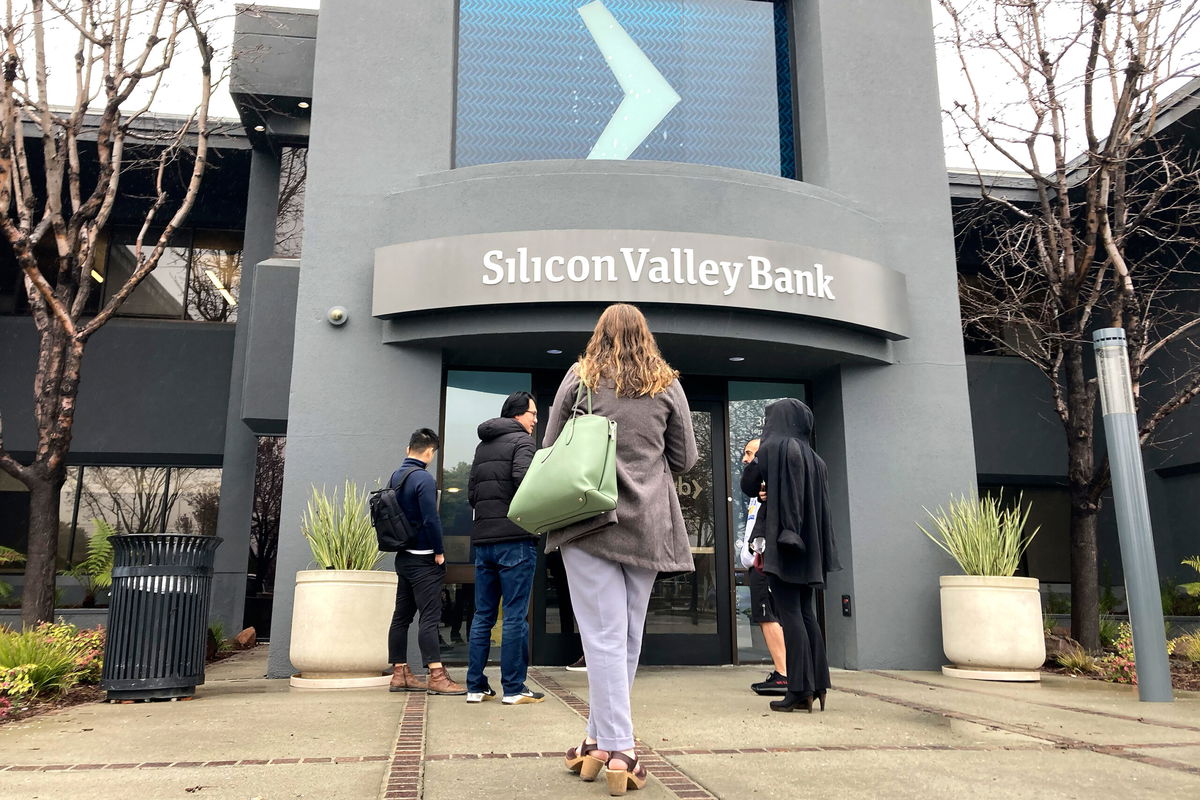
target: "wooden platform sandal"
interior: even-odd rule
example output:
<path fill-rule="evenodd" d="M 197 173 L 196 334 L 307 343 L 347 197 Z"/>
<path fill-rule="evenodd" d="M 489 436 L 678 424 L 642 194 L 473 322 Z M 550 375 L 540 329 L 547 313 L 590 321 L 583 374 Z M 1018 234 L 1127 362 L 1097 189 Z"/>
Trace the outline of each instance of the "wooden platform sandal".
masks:
<path fill-rule="evenodd" d="M 570 771 L 578 773 L 580 778 L 585 781 L 594 781 L 605 764 L 605 760 L 590 754 L 594 752 L 608 752 L 599 748 L 597 743 L 589 743 L 585 741 L 580 746 L 569 749 L 565 755 L 565 765 Z"/>
<path fill-rule="evenodd" d="M 645 767 L 641 765 L 637 757 L 617 751 L 612 754 L 609 760 L 606 775 L 609 792 L 611 796 L 623 796 L 628 789 L 640 789 L 645 786 L 647 779 L 647 773 Z M 612 765 L 617 759 L 627 765 L 623 768 L 614 769 Z"/>

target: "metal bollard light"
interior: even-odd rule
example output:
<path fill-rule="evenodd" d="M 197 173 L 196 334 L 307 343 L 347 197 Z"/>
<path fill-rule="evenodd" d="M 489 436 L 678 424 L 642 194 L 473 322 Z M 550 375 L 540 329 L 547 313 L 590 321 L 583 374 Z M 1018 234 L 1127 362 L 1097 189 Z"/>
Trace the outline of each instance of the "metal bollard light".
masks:
<path fill-rule="evenodd" d="M 1139 699 L 1144 702 L 1169 702 L 1173 700 L 1168 657 L 1166 652 L 1159 580 L 1150 519 L 1136 413 L 1132 391 L 1125 332 L 1120 327 L 1095 330 L 1093 337 L 1104 424 L 1112 477 L 1112 484 L 1130 619 L 1133 632 Z"/>

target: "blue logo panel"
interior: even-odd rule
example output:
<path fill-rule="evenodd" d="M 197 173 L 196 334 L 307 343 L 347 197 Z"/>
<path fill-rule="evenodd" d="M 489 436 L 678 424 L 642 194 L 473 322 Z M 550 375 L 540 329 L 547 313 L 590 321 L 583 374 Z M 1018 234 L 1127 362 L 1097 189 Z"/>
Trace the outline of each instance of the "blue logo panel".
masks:
<path fill-rule="evenodd" d="M 460 0 L 455 166 L 524 160 L 625 157 L 636 159 L 697 163 L 795 177 L 791 82 L 785 5 L 755 0 Z M 585 16 L 596 26 L 598 6 L 603 8 L 605 24 L 615 22 L 622 48 L 636 56 L 645 75 L 657 73 L 680 98 L 656 124 L 637 126 L 637 143 L 615 148 L 601 146 L 601 133 L 620 133 L 620 117 L 613 119 L 627 94 L 602 50 L 606 39 L 587 28 Z"/>

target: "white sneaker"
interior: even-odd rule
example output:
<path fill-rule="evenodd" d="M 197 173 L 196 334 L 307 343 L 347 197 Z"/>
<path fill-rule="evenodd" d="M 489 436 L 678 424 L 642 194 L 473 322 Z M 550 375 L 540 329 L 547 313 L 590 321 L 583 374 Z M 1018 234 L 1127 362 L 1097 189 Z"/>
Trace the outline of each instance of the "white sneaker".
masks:
<path fill-rule="evenodd" d="M 466 702 L 471 703 L 479 703 L 487 700 L 491 700 L 495 698 L 496 694 L 494 690 L 490 688 L 484 692 L 468 692 L 466 695 Z"/>
<path fill-rule="evenodd" d="M 505 704 L 526 704 L 543 702 L 545 698 L 543 693 L 526 690 L 518 694 L 512 695 L 504 695 L 502 702 Z"/>

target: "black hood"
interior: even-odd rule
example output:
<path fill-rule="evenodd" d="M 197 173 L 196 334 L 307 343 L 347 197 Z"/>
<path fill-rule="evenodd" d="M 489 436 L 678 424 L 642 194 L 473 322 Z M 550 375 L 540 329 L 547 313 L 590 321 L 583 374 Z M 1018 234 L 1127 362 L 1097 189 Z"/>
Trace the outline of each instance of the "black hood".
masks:
<path fill-rule="evenodd" d="M 764 426 L 761 437 L 764 442 L 769 439 L 796 438 L 810 444 L 814 417 L 809 407 L 797 399 L 785 398 L 768 405 L 765 410 Z"/>
<path fill-rule="evenodd" d="M 489 419 L 479 425 L 477 431 L 479 439 L 484 442 L 491 441 L 503 435 L 517 432 L 528 435 L 523 426 L 514 418 L 502 418 Z"/>

